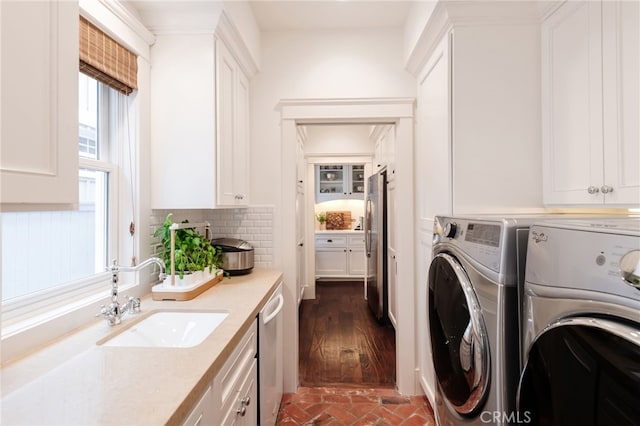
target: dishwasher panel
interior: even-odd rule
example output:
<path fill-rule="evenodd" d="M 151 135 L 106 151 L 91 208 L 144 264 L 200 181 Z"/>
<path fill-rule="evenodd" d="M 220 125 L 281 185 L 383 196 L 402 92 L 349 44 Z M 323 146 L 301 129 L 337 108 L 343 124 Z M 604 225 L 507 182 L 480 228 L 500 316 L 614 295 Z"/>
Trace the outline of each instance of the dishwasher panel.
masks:
<path fill-rule="evenodd" d="M 259 358 L 259 378 L 260 426 L 275 426 L 283 390 L 283 314 L 284 298 L 282 292 L 282 283 L 280 283 L 259 315 L 259 344 L 258 348 Z"/>

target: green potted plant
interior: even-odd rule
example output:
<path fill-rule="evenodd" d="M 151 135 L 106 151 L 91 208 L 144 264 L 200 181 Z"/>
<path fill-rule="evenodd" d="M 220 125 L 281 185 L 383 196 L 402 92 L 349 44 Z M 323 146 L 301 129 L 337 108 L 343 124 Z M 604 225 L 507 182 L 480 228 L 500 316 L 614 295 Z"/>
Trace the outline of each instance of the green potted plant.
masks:
<path fill-rule="evenodd" d="M 316 214 L 316 218 L 319 223 L 319 227 L 321 230 L 325 229 L 326 219 L 326 212 L 323 211 Z"/>
<path fill-rule="evenodd" d="M 181 228 L 175 230 L 175 248 L 174 252 L 175 264 L 175 272 L 181 280 L 185 280 L 185 275 L 193 274 L 198 276 L 197 272 L 203 272 L 205 276 L 213 274 L 222 268 L 222 250 L 218 247 L 212 246 L 207 238 L 202 235 L 194 228 Z M 155 231 L 154 237 L 161 237 L 161 241 L 163 250 L 160 256 L 169 270 L 171 266 L 171 228 L 173 224 L 171 212 L 169 213 L 165 221 L 160 228 Z M 187 219 L 181 223 L 188 223 Z"/>

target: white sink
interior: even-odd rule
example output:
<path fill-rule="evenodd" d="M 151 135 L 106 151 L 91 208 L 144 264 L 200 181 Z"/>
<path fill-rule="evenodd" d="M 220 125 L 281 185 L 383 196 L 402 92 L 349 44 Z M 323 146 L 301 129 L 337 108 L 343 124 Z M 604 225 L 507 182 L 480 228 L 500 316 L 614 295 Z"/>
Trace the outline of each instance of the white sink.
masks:
<path fill-rule="evenodd" d="M 228 312 L 205 312 L 174 311 L 155 313 L 103 343 L 104 346 L 132 347 L 162 347 L 185 348 L 197 346 L 205 340 L 222 322 L 228 316 Z"/>

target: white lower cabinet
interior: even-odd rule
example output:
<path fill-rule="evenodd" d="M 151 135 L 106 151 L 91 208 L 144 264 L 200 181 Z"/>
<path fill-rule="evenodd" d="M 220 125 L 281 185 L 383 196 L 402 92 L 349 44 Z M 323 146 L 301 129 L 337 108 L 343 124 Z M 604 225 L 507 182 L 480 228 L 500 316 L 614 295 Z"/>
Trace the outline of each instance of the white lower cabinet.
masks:
<path fill-rule="evenodd" d="M 347 256 L 346 247 L 341 247 L 339 248 L 316 248 L 316 277 L 319 278 L 324 277 L 343 276 L 347 276 Z"/>
<path fill-rule="evenodd" d="M 214 391 L 215 403 L 220 405 L 220 415 L 218 425 L 256 425 L 258 401 L 257 390 L 257 325 L 255 321 L 251 327 L 236 347 L 227 361 L 214 379 Z"/>
<path fill-rule="evenodd" d="M 216 415 L 215 410 L 214 398 L 211 384 L 206 390 L 183 424 L 185 426 L 202 426 L 212 424 L 214 424 Z"/>
<path fill-rule="evenodd" d="M 330 233 L 325 233 L 316 235 L 315 255 L 316 265 L 316 278 L 363 278 L 365 273 L 366 264 L 364 250 L 364 234 L 360 233 L 353 235 L 346 235 L 338 232 L 334 234 Z"/>
<path fill-rule="evenodd" d="M 258 390 L 257 383 L 258 379 L 257 370 L 257 324 L 255 320 L 249 329 L 240 340 L 223 366 L 198 401 L 182 425 L 189 426 L 207 426 L 250 425 L 254 426 L 258 424 Z"/>
<path fill-rule="evenodd" d="M 258 424 L 257 401 L 258 396 L 257 389 L 257 362 L 255 359 L 250 363 L 251 367 L 244 377 L 235 395 L 232 395 L 226 409 L 223 409 L 221 425 L 241 425 L 254 426 Z"/>

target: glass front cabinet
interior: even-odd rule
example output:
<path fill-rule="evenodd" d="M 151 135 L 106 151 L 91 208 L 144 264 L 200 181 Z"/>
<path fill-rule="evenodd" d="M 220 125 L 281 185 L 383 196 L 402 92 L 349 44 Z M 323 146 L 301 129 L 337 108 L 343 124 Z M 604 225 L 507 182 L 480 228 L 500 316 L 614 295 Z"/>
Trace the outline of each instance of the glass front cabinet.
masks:
<path fill-rule="evenodd" d="M 320 202 L 338 199 L 364 199 L 365 187 L 365 168 L 364 164 L 340 164 L 338 165 L 316 165 L 316 202 Z"/>

